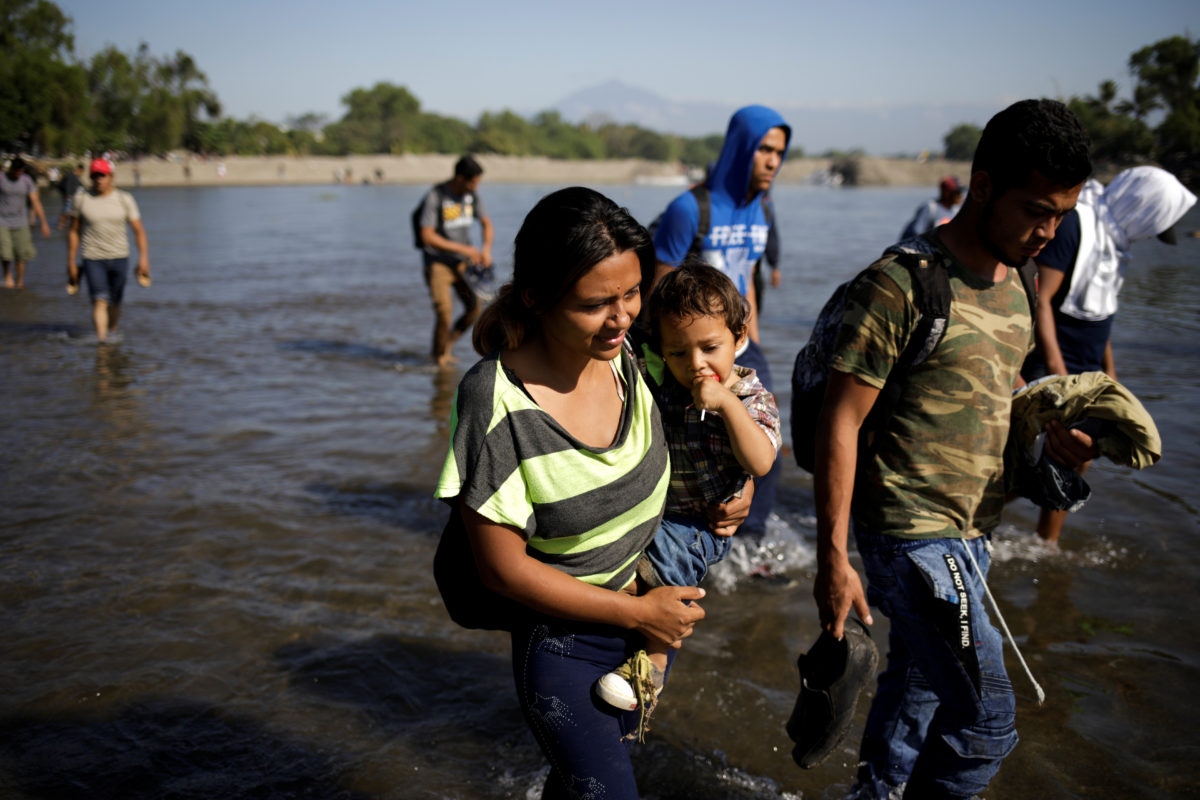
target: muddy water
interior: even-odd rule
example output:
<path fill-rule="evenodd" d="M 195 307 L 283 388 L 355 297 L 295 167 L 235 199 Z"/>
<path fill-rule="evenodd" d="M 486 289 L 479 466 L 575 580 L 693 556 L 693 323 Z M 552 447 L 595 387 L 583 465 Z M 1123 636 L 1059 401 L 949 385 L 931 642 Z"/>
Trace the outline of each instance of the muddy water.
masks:
<path fill-rule="evenodd" d="M 139 189 L 156 274 L 153 288 L 129 287 L 120 344 L 99 348 L 91 337 L 87 302 L 63 292 L 63 235 L 42 241 L 22 292 L 0 291 L 0 630 L 0 798 L 520 798 L 537 796 L 544 764 L 514 705 L 505 637 L 456 629 L 444 615 L 428 569 L 444 510 L 429 497 L 444 453 L 450 399 L 459 374 L 426 367 L 431 317 L 406 219 L 421 189 L 404 186 Z M 1200 632 L 1192 605 L 1200 561 L 1197 502 L 1200 378 L 1200 240 L 1183 238 L 1176 249 L 1154 242 L 1138 244 L 1114 332 L 1118 371 L 1157 419 L 1168 452 L 1159 466 L 1137 473 L 1102 464 L 1089 473 L 1095 496 L 1069 523 L 1059 552 L 1035 544 L 1033 507 L 1016 502 L 998 533 L 992 588 L 1048 698 L 1040 709 L 1013 659 L 1022 742 L 989 790 L 989 798 L 1187 797 L 1200 779 L 1200 731 L 1194 712 Z M 798 689 L 793 659 L 818 633 L 811 591 L 814 528 L 810 479 L 788 463 L 766 552 L 739 552 L 715 577 L 703 628 L 687 643 L 637 765 L 646 798 L 836 798 L 851 782 L 862 713 L 844 747 L 816 771 L 793 765 L 783 725 Z M 784 243 L 784 286 L 767 294 L 762 334 L 786 411 L 789 365 L 829 290 L 891 243 L 925 190 L 833 190 L 781 185 L 775 195 Z M 503 274 L 520 219 L 549 186 L 485 185 Z M 676 190 L 651 187 L 600 187 L 649 222 Z M 740 569 L 767 558 L 786 581 L 743 579 Z M 1200 228 L 1194 212 L 1180 230 Z"/>

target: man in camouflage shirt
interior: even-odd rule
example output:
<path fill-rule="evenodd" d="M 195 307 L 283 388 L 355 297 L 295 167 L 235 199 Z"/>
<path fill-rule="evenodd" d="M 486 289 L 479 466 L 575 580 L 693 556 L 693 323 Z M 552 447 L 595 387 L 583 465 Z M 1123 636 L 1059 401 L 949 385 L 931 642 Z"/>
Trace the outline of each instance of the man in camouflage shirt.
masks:
<path fill-rule="evenodd" d="M 849 562 L 848 541 L 851 527 L 868 576 L 869 600 L 891 619 L 888 660 L 871 707 L 860 751 L 859 790 L 864 797 L 967 798 L 983 791 L 1017 741 L 1014 692 L 1004 668 L 1001 636 L 988 619 L 983 589 L 990 558 L 983 542 L 999 522 L 1003 499 L 1003 451 L 1008 432 L 1012 390 L 1020 383 L 1019 369 L 1033 343 L 1030 305 L 1016 269 L 1048 243 L 1091 172 L 1087 138 L 1075 116 L 1059 102 L 1027 99 L 997 114 L 986 126 L 974 158 L 968 196 L 956 218 L 929 235 L 936 267 L 948 271 L 952 299 L 946 333 L 929 357 L 909 372 L 891 418 L 859 462 L 858 433 L 917 322 L 910 273 L 889 255 L 857 278 L 848 294 L 818 434 L 814 477 L 818 520 L 818 573 L 813 590 L 823 628 L 839 638 L 851 607 L 869 625 L 872 621 L 859 577 Z M 1057 426 L 1049 430 L 1048 453 L 1066 463 L 1078 463 L 1091 453 L 1091 439 Z"/>

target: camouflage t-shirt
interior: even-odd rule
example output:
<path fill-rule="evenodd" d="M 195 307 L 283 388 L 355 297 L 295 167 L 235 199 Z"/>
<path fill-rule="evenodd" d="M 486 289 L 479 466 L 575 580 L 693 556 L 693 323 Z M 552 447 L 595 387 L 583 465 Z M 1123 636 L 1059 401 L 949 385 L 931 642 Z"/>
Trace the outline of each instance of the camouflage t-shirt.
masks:
<path fill-rule="evenodd" d="M 855 522 L 869 530 L 905 538 L 975 537 L 991 531 L 999 522 L 1004 497 L 1003 454 L 1010 423 L 1011 396 L 1024 358 L 1033 345 L 1030 306 L 1016 269 L 1010 268 L 1006 278 L 995 285 L 972 274 L 935 242 L 950 278 L 952 302 L 945 336 L 930 356 L 911 370 L 887 428 L 876 436 L 870 456 L 859 463 L 852 512 Z M 873 264 L 850 288 L 832 367 L 856 376 L 873 387 L 882 388 L 920 316 L 913 303 L 909 271 L 890 255 Z"/>

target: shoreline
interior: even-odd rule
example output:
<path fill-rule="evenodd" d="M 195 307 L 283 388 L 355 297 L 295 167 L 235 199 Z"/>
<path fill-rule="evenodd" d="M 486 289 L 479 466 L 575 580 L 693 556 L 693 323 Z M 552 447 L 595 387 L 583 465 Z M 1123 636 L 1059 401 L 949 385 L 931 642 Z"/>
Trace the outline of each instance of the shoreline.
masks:
<path fill-rule="evenodd" d="M 431 184 L 451 178 L 457 154 L 343 156 L 256 156 L 151 158 L 115 164 L 116 185 L 126 189 L 149 187 L 356 184 Z M 639 159 L 569 160 L 484 154 L 475 156 L 484 169 L 485 181 L 497 183 L 560 184 L 622 184 L 689 185 L 691 178 L 682 164 Z M 854 159 L 858 186 L 935 186 L 945 175 L 956 175 L 965 182 L 970 170 L 969 162 L 865 157 Z M 824 183 L 834 161 L 827 158 L 797 158 L 786 161 L 777 181 L 786 184 Z M 73 158 L 50 162 L 67 169 Z"/>

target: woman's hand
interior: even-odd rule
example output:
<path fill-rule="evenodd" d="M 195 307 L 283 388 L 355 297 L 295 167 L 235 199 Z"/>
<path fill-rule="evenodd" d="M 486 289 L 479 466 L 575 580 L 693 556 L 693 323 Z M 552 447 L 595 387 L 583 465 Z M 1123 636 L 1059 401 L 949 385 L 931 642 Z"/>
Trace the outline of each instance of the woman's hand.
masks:
<path fill-rule="evenodd" d="M 683 639 L 692 635 L 695 623 L 704 618 L 705 612 L 696 601 L 705 596 L 705 590 L 697 587 L 681 587 L 665 586 L 655 588 L 637 598 L 638 602 L 637 620 L 633 628 L 647 637 L 667 642 L 674 648 L 680 648 Z"/>

